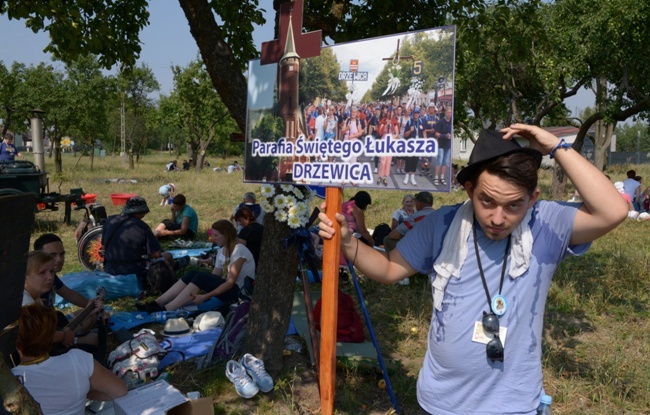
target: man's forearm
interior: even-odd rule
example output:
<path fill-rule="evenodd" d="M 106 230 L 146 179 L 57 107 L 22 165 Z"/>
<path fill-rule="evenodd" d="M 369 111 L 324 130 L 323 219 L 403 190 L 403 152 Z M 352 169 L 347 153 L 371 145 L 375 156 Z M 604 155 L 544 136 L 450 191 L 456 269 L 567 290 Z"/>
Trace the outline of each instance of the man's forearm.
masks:
<path fill-rule="evenodd" d="M 560 165 L 579 193 L 584 205 L 591 214 L 607 214 L 611 209 L 611 203 L 615 203 L 620 200 L 622 205 L 624 201 L 616 189 L 607 177 L 591 163 L 578 153 L 572 149 L 565 149 L 559 148 L 554 153 L 554 160 Z M 605 199 L 609 203 L 602 203 Z"/>
<path fill-rule="evenodd" d="M 345 257 L 358 269 L 367 277 L 379 282 L 387 284 L 396 282 L 408 273 L 403 267 L 400 267 L 390 261 L 388 255 L 365 244 L 360 242 L 358 239 L 353 237 L 348 243 L 341 245 L 341 249 Z"/>

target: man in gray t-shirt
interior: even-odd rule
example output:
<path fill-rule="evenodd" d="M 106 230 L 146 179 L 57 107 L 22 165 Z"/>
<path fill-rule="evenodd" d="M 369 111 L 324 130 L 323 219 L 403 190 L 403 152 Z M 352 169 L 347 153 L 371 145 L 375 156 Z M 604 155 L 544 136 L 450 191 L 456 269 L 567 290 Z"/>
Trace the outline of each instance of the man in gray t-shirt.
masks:
<path fill-rule="evenodd" d="M 542 390 L 541 344 L 545 303 L 553 274 L 557 266 L 567 255 L 585 253 L 590 242 L 612 230 L 627 217 L 627 206 L 611 183 L 599 170 L 557 137 L 536 126 L 514 124 L 498 132 L 485 130 L 481 132 L 469 160 L 469 165 L 457 175 L 458 182 L 465 187 L 469 199 L 462 205 L 442 207 L 430 214 L 402 239 L 394 250 L 385 254 L 359 243 L 350 235 L 343 215 L 336 215 L 340 223 L 341 251 L 367 277 L 390 285 L 419 272 L 431 275 L 434 307 L 427 350 L 417 384 L 417 394 L 422 414 L 467 414 L 486 413 L 533 414 L 538 406 Z M 578 206 L 538 200 L 540 192 L 537 186 L 538 172 L 543 154 L 548 154 L 560 165 L 581 195 L 584 204 Z M 329 240 L 334 234 L 331 220 L 322 212 L 319 236 Z M 513 138 L 514 134 L 527 139 L 530 147 L 521 148 Z"/>

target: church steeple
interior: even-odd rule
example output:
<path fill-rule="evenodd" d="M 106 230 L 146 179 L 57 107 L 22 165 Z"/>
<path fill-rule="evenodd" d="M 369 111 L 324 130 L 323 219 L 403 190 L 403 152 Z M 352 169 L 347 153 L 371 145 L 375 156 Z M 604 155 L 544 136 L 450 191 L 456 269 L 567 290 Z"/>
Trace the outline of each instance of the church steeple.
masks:
<path fill-rule="evenodd" d="M 293 25 L 291 16 L 290 15 L 289 20 L 287 35 L 285 45 L 284 53 L 281 59 L 282 60 L 291 58 L 295 58 L 300 59 L 300 57 L 297 53 L 293 33 Z"/>

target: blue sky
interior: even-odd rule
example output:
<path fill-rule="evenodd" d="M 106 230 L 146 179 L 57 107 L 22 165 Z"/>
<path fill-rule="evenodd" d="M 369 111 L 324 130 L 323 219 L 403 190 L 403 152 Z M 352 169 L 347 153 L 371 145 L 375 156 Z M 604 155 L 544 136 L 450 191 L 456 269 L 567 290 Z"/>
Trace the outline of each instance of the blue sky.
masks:
<path fill-rule="evenodd" d="M 141 33 L 142 50 L 139 63 L 144 62 L 152 69 L 161 86 L 161 93 L 169 94 L 173 87 L 173 77 L 170 67 L 174 65 L 185 66 L 198 56 L 198 48 L 190 33 L 188 23 L 178 2 L 166 0 L 149 2 L 150 24 Z M 10 66 L 14 61 L 35 65 L 41 62 L 51 62 L 50 55 L 42 52 L 49 40 L 47 34 L 41 33 L 35 34 L 24 26 L 24 21 L 9 21 L 6 16 L 0 16 L 0 61 L 3 61 L 5 66 Z M 266 16 L 267 22 L 264 26 L 256 28 L 254 35 L 255 45 L 259 51 L 261 43 L 273 39 L 273 13 L 272 0 L 261 0 L 259 5 L 267 11 Z M 594 105 L 593 94 L 582 89 L 577 96 L 567 101 L 567 107 L 572 111 L 579 111 L 585 107 Z"/>
<path fill-rule="evenodd" d="M 185 66 L 191 61 L 198 57 L 198 48 L 195 41 L 191 35 L 186 18 L 178 2 L 167 0 L 150 1 L 149 11 L 150 15 L 150 25 L 144 28 L 140 35 L 142 47 L 139 63 L 145 62 L 153 71 L 161 86 L 161 93 L 168 94 L 173 88 L 173 77 L 170 67 L 174 65 Z M 49 36 L 45 33 L 34 34 L 31 30 L 25 28 L 24 21 L 18 20 L 9 20 L 4 14 L 0 19 L 0 61 L 3 61 L 5 66 L 10 66 L 14 61 L 36 65 L 41 62 L 51 62 L 50 55 L 42 52 L 49 42 Z M 268 22 L 262 27 L 256 28 L 254 36 L 256 46 L 259 51 L 262 42 L 272 40 L 273 34 L 273 13 L 272 0 L 261 0 L 259 5 L 267 11 L 266 17 Z M 64 67 L 59 63 L 54 66 Z"/>

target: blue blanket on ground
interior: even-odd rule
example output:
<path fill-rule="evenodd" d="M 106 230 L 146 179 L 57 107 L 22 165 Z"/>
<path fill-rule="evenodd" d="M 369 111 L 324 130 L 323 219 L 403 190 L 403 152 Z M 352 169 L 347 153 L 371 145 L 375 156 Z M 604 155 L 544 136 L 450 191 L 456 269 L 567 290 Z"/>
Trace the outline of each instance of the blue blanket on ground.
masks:
<path fill-rule="evenodd" d="M 221 328 L 214 329 L 197 332 L 180 337 L 167 337 L 159 344 L 168 352 L 159 363 L 159 370 L 163 369 L 171 364 L 195 357 L 206 355 L 211 349 L 213 345 L 217 340 L 223 329 Z"/>
<path fill-rule="evenodd" d="M 116 332 L 122 328 L 130 329 L 144 325 L 153 322 L 150 313 L 139 311 L 125 311 L 123 312 L 116 312 L 112 314 L 108 324 L 108 328 L 113 331 Z M 221 301 L 215 297 L 197 306 L 195 305 L 187 305 L 181 308 L 191 312 L 192 313 L 209 311 L 218 309 L 224 304 Z"/>
<path fill-rule="evenodd" d="M 96 290 L 98 286 L 103 286 L 107 292 L 106 300 L 111 300 L 128 296 L 137 296 L 139 292 L 137 281 L 135 274 L 114 276 L 110 274 L 100 271 L 83 271 L 75 273 L 67 274 L 60 278 L 67 287 L 78 292 L 87 298 L 96 298 Z M 62 308 L 72 305 L 61 297 L 57 295 L 55 301 L 55 306 Z"/>

